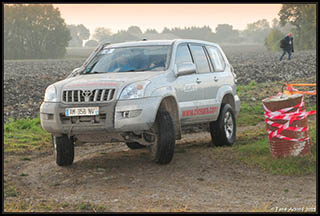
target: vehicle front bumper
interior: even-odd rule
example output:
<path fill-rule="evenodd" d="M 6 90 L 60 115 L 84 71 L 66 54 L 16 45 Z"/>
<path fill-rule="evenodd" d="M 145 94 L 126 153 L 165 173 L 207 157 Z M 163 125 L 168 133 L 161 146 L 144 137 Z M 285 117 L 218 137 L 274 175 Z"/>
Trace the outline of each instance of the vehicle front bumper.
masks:
<path fill-rule="evenodd" d="M 106 103 L 92 103 L 70 104 L 47 102 L 43 102 L 40 107 L 40 115 L 41 125 L 43 129 L 55 135 L 67 134 L 70 135 L 84 134 L 109 133 L 140 131 L 147 130 L 151 128 L 155 120 L 156 114 L 161 101 L 161 97 L 148 97 L 148 98 L 114 101 Z M 93 107 L 98 105 L 99 109 L 99 116 L 73 117 L 69 117 L 65 116 L 65 108 L 82 107 Z"/>

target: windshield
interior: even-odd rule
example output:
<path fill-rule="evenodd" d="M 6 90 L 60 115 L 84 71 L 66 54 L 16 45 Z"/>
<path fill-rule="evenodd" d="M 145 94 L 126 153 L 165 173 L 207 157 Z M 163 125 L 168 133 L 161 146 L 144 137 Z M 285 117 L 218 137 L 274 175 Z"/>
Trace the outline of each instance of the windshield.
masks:
<path fill-rule="evenodd" d="M 151 71 L 162 71 L 166 69 L 168 64 L 168 59 L 170 48 L 170 46 L 158 46 L 152 45 L 154 46 L 127 47 L 113 48 L 104 49 L 97 54 L 88 65 L 86 69 L 86 73 L 96 73 L 119 72 L 128 72 Z"/>

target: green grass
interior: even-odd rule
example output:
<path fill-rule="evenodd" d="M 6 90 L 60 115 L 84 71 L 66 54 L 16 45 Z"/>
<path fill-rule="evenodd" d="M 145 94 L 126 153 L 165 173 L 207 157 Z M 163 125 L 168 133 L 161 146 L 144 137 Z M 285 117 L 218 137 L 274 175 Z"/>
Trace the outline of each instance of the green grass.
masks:
<path fill-rule="evenodd" d="M 316 104 L 306 104 L 306 110 L 309 111 L 316 110 L 317 108 Z"/>
<path fill-rule="evenodd" d="M 4 196 L 7 197 L 16 197 L 20 194 L 16 191 L 16 189 L 13 185 L 9 185 L 5 183 L 4 186 L 5 186 L 4 189 Z"/>
<path fill-rule="evenodd" d="M 232 148 L 232 152 L 235 156 L 237 158 L 250 166 L 257 166 L 266 171 L 275 174 L 287 175 L 292 176 L 292 175 L 299 176 L 312 174 L 316 174 L 316 134 L 315 121 L 310 126 L 310 133 L 312 145 L 311 154 L 303 156 L 293 157 L 287 157 L 283 159 L 276 159 L 271 156 L 269 142 L 265 129 L 261 129 L 256 131 L 249 131 L 246 135 L 242 134 L 239 138 L 236 145 Z"/>
<path fill-rule="evenodd" d="M 254 81 L 249 81 L 251 82 L 247 85 L 237 85 L 237 92 L 239 95 L 240 96 L 244 93 L 249 91 L 253 91 L 261 86 L 255 82 L 257 81 L 252 80 Z"/>
<path fill-rule="evenodd" d="M 264 124 L 263 126 L 251 128 L 242 132 L 237 132 L 237 136 L 236 145 L 246 145 L 253 142 L 259 141 L 266 138 L 267 135 L 266 132 Z"/>
<path fill-rule="evenodd" d="M 80 203 L 78 206 L 80 207 L 77 207 L 81 210 L 90 210 L 92 208 L 90 203 Z"/>
<path fill-rule="evenodd" d="M 264 120 L 264 111 L 262 105 L 263 104 L 251 102 L 253 103 L 251 103 L 241 102 L 240 108 L 240 112 L 237 119 L 237 126 L 241 126 L 240 127 L 244 126 L 255 125 L 260 122 Z"/>
<path fill-rule="evenodd" d="M 255 125 L 260 122 L 264 120 L 264 112 L 261 101 L 261 95 L 259 95 L 259 89 L 261 89 L 265 88 L 263 83 L 258 84 L 254 81 L 252 81 L 247 85 L 237 85 L 237 93 L 240 98 L 241 103 L 240 108 L 240 112 L 237 119 L 237 126 L 241 126 L 240 127 L 244 126 Z M 257 100 L 250 100 L 251 97 L 253 97 Z"/>
<path fill-rule="evenodd" d="M 45 149 L 51 147 L 51 135 L 42 129 L 40 122 L 40 118 L 30 119 L 29 118 L 16 120 L 10 119 L 9 122 L 4 125 L 4 151 L 12 153 L 19 153 L 29 151 L 40 150 Z"/>

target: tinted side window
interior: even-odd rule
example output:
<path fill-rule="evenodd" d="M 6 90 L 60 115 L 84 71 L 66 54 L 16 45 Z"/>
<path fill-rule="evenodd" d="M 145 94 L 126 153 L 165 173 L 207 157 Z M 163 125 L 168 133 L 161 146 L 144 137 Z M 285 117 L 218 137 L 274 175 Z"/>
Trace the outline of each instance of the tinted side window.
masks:
<path fill-rule="evenodd" d="M 210 71 L 209 65 L 207 59 L 205 52 L 202 46 L 198 45 L 191 45 L 190 47 L 194 58 L 198 73 L 209 73 Z"/>
<path fill-rule="evenodd" d="M 176 59 L 176 64 L 180 64 L 186 62 L 191 62 L 191 63 L 193 62 L 188 48 L 187 45 L 180 45 L 177 50 Z"/>
<path fill-rule="evenodd" d="M 207 49 L 211 58 L 213 65 L 214 65 L 215 71 L 224 71 L 225 67 L 225 62 L 220 51 L 215 47 L 207 47 Z"/>

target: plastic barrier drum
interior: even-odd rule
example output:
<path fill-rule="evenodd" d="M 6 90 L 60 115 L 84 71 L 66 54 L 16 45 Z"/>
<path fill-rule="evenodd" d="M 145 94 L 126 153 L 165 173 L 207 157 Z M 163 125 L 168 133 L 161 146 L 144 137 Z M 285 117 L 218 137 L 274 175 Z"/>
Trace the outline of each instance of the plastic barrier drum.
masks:
<path fill-rule="evenodd" d="M 289 156 L 299 156 L 307 154 L 311 152 L 311 144 L 307 116 L 312 115 L 317 112 L 315 111 L 306 112 L 304 104 L 303 95 L 299 94 L 287 95 L 280 93 L 276 96 L 273 96 L 262 100 L 263 105 L 265 113 L 265 117 L 266 129 L 269 135 L 270 150 L 273 157 L 278 158 L 283 158 Z"/>

